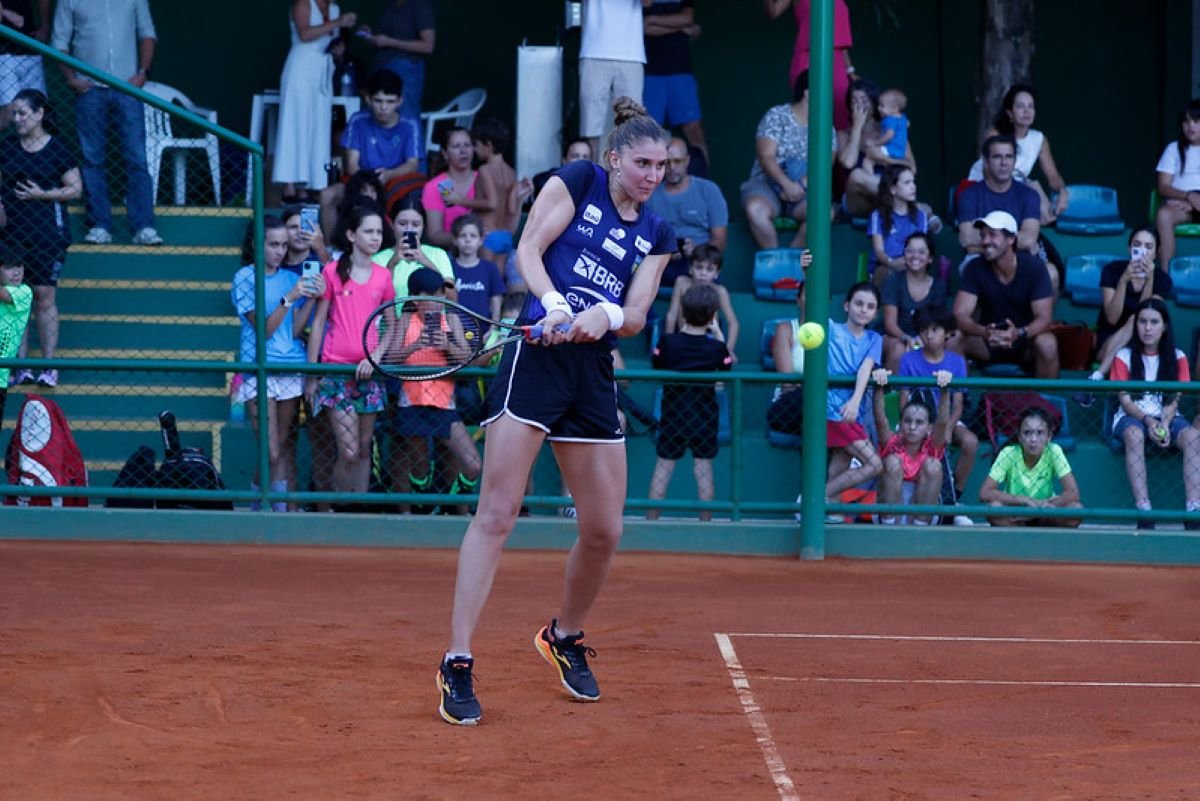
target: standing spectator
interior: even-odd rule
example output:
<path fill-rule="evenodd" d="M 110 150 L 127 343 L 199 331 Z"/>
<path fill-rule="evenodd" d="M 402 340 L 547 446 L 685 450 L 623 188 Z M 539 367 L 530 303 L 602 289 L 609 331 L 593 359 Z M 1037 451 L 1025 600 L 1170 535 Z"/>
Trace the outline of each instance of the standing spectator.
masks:
<path fill-rule="evenodd" d="M 923 309 L 941 310 L 945 308 L 947 290 L 945 284 L 931 267 L 936 254 L 932 239 L 927 233 L 910 234 L 905 245 L 904 257 L 905 271 L 890 274 L 882 290 L 885 364 L 888 370 L 898 371 L 901 358 L 908 350 L 921 347 L 915 318 Z"/>
<path fill-rule="evenodd" d="M 318 303 L 308 344 L 308 361 L 356 366 L 354 373 L 323 376 L 310 375 L 305 382 L 305 397 L 314 414 L 327 413 L 337 444 L 337 459 L 334 469 L 334 489 L 338 492 L 367 492 L 371 466 L 371 445 L 376 414 L 384 409 L 384 390 L 372 377 L 373 369 L 364 347 L 364 332 L 367 321 L 376 308 L 394 299 L 395 293 L 390 276 L 385 269 L 371 261 L 382 243 L 383 217 L 369 207 L 355 206 L 339 225 L 338 246 L 344 250 L 339 259 L 326 265 L 323 270 L 325 289 Z M 396 321 L 393 315 L 387 322 L 394 331 Z"/>
<path fill-rule="evenodd" d="M 481 220 L 477 216 L 469 214 L 457 219 L 452 228 L 455 240 L 456 254 L 452 262 L 459 303 L 477 314 L 494 320 L 499 319 L 501 302 L 505 289 L 502 276 L 496 263 L 480 258 L 480 247 L 483 240 Z"/>
<path fill-rule="evenodd" d="M 306 279 L 281 267 L 288 250 L 289 233 L 282 219 L 267 215 L 263 220 L 264 308 L 269 310 L 265 322 L 267 361 L 274 365 L 303 364 L 307 359 L 302 333 L 314 303 L 309 300 L 323 294 L 325 284 L 320 276 Z M 295 444 L 290 434 L 304 386 L 304 377 L 298 373 L 270 373 L 267 377 L 269 475 L 271 492 L 286 492 L 295 486 Z M 252 262 L 238 270 L 232 281 L 231 299 L 240 323 L 240 342 L 239 361 L 256 362 L 256 265 Z M 259 395 L 256 375 L 244 375 L 233 400 L 245 404 L 247 416 L 257 432 L 258 418 L 256 406 Z M 272 511 L 287 511 L 286 501 L 272 502 Z M 252 480 L 252 489 L 258 490 L 257 481 Z"/>
<path fill-rule="evenodd" d="M 914 170 L 904 165 L 893 164 L 885 168 L 880 180 L 877 207 L 868 219 L 867 232 L 872 245 L 868 262 L 868 272 L 877 286 L 882 287 L 891 273 L 902 273 L 906 268 L 905 248 L 909 237 L 915 233 L 924 233 L 932 227 L 929 215 L 917 204 L 917 189 Z M 879 271 L 880 264 L 887 268 Z"/>
<path fill-rule="evenodd" d="M 346 181 L 365 169 L 375 175 L 383 191 L 379 198 L 382 209 L 391 207 L 386 198 L 389 186 L 403 183 L 403 179 L 416 177 L 420 156 L 420 131 L 412 121 L 402 119 L 398 111 L 405 89 L 402 80 L 389 70 L 379 70 L 370 76 L 367 86 L 368 111 L 360 111 L 350 118 L 341 140 L 344 156 L 343 182 L 334 183 L 320 192 L 321 215 L 326 235 L 331 235 L 337 223 L 334 213 L 347 194 Z"/>
<path fill-rule="evenodd" d="M 1068 205 L 1069 197 L 1065 181 L 1059 173 L 1047 139 L 1041 131 L 1032 128 L 1036 115 L 1034 90 L 1030 85 L 1016 84 L 1005 94 L 1001 108 L 986 136 L 1001 134 L 1014 137 L 1016 145 L 1016 158 L 1013 170 L 1013 179 L 1024 183 L 1038 193 L 1040 205 L 1040 222 L 1042 226 L 1051 225 Z M 1045 189 L 1032 175 L 1033 169 L 1040 166 L 1047 183 L 1057 194 L 1055 202 L 1051 202 Z M 973 164 L 968 177 L 972 181 L 983 181 L 983 162 L 981 158 Z"/>
<path fill-rule="evenodd" d="M 855 73 L 848 51 L 853 43 L 848 9 L 845 0 L 834 0 L 833 104 L 835 129 L 845 129 L 849 123 L 849 115 L 843 100 L 847 94 L 850 82 Z M 794 85 L 797 76 L 810 68 L 810 36 L 811 0 L 795 0 L 794 12 L 797 28 L 797 34 L 788 76 L 789 85 Z M 793 0 L 764 0 L 764 10 L 771 19 L 779 18 Z"/>
<path fill-rule="evenodd" d="M 110 126 L 117 132 L 124 157 L 129 220 L 133 244 L 153 246 L 164 243 L 154 227 L 151 182 L 147 166 L 143 104 L 138 100 L 63 66 L 67 85 L 76 92 L 77 127 L 83 158 L 83 181 L 87 194 L 88 231 L 84 238 L 90 244 L 112 243 L 112 214 L 105 172 L 109 159 L 106 146 Z M 156 35 L 147 0 L 107 0 L 103 4 L 89 0 L 59 0 L 54 17 L 52 45 L 92 66 L 141 88 L 148 79 L 155 51 Z"/>
<path fill-rule="evenodd" d="M 32 304 L 32 289 L 23 283 L 23 267 L 18 260 L 9 255 L 5 255 L 0 260 L 0 358 L 10 359 L 17 355 L 18 348 L 24 336 Z M 8 387 L 17 381 L 10 382 L 10 372 L 8 368 L 0 367 L 0 428 L 2 428 L 4 408 Z"/>
<path fill-rule="evenodd" d="M 59 335 L 59 317 L 56 301 L 56 290 L 70 240 L 67 203 L 83 194 L 79 165 L 67 146 L 46 131 L 45 120 L 49 110 L 46 96 L 37 89 L 25 89 L 18 93 L 11 104 L 17 137 L 6 137 L 0 142 L 0 226 L 4 227 L 9 246 L 18 252 L 17 258 L 25 266 L 27 283 L 33 287 L 39 340 L 44 358 L 54 359 Z M 37 383 L 50 388 L 58 385 L 58 371 L 46 368 L 37 376 Z M 21 384 L 32 382 L 30 371 L 20 371 Z M 27 352 L 27 341 L 22 339 L 20 354 L 23 358 Z"/>
<path fill-rule="evenodd" d="M 1120 391 L 1117 396 L 1120 405 L 1113 417 L 1112 437 L 1124 446 L 1126 468 L 1136 508 L 1142 512 L 1152 509 L 1147 481 L 1145 449 L 1148 441 L 1162 451 L 1175 445 L 1183 454 L 1183 480 L 1186 496 L 1186 512 L 1200 511 L 1200 431 L 1179 413 L 1180 393 L 1143 392 L 1135 399 L 1129 391 Z M 1128 347 L 1118 352 L 1112 366 L 1111 381 L 1191 381 L 1188 357 L 1176 347 L 1169 311 L 1164 301 L 1151 296 L 1137 306 L 1133 336 Z M 1138 529 L 1154 529 L 1154 520 L 1140 519 L 1137 524 Z"/>
<path fill-rule="evenodd" d="M 648 206 L 671 225 L 681 243 L 679 250 L 674 253 L 661 282 L 661 286 L 672 286 L 677 278 L 687 274 L 694 249 L 702 245 L 709 244 L 722 251 L 726 248 L 729 217 L 728 207 L 718 186 L 708 179 L 691 175 L 688 171 L 690 160 L 687 145 L 681 138 L 673 137 L 668 145 L 668 163 L 663 182 L 651 197 Z"/>
<path fill-rule="evenodd" d="M 643 7 L 651 0 L 584 0 L 579 68 L 580 92 L 580 135 L 588 139 L 594 157 L 604 155 L 598 152 L 599 138 L 612 127 L 611 108 L 617 97 L 628 97 L 638 104 L 642 102 L 644 83 L 644 66 L 646 58 L 643 34 Z"/>
<path fill-rule="evenodd" d="M 1078 485 L 1069 463 L 1060 445 L 1051 441 L 1053 434 L 1051 422 L 1045 411 L 1032 406 L 1021 414 L 1017 438 L 1000 449 L 979 491 L 980 501 L 998 509 L 1006 507 L 1047 508 L 1082 508 Z M 989 516 L 989 522 L 995 526 L 1079 527 L 1080 519 L 1054 516 L 1041 518 L 1010 515 Z M 1061 486 L 1061 492 L 1056 492 L 1055 481 Z"/>
<path fill-rule="evenodd" d="M 994 135 L 984 141 L 981 150 L 984 161 L 982 181 L 970 185 L 959 194 L 957 204 L 960 246 L 968 253 L 963 265 L 983 251 L 980 230 L 974 222 L 996 210 L 1008 213 L 1018 224 L 1016 247 L 1041 259 L 1040 232 L 1040 207 L 1037 192 L 1012 178 L 1016 151 L 1015 141 L 1011 136 Z M 1044 265 L 1050 278 L 1053 291 L 1057 295 L 1058 277 L 1056 270 L 1051 265 Z"/>
<path fill-rule="evenodd" d="M 662 125 L 680 126 L 688 145 L 701 153 L 706 171 L 710 160 L 707 142 L 701 119 L 701 110 L 697 86 L 690 59 L 690 40 L 700 37 L 700 26 L 694 22 L 694 0 L 653 0 L 644 8 L 645 64 L 644 95 L 647 111 Z"/>
<path fill-rule="evenodd" d="M 404 95 L 399 114 L 404 118 L 419 123 L 422 105 L 426 58 L 434 52 L 436 33 L 432 0 L 392 0 L 386 6 L 374 32 L 367 26 L 362 26 L 358 33 L 376 48 L 375 69 L 386 69 L 401 77 L 404 87 Z"/>
<path fill-rule="evenodd" d="M 0 43 L 0 129 L 6 129 L 12 121 L 12 111 L 9 105 L 17 93 L 24 89 L 35 89 L 45 93 L 46 89 L 41 56 L 29 53 L 5 38 Z M 50 26 L 50 0 L 8 0 L 0 6 L 0 23 L 41 42 L 48 41 Z M 36 20 L 34 14 L 35 1 L 37 10 Z"/>
<path fill-rule="evenodd" d="M 1159 235 L 1162 262 L 1168 265 L 1175 254 L 1176 246 L 1174 229 L 1176 225 L 1200 219 L 1200 99 L 1192 99 L 1179 116 L 1180 133 L 1176 141 L 1166 146 L 1157 165 L 1157 190 L 1162 202 L 1156 214 L 1156 223 Z"/>
<path fill-rule="evenodd" d="M 353 26 L 357 16 L 352 13 L 341 15 L 338 4 L 326 0 L 292 0 L 290 12 L 291 47 L 284 66 L 280 87 L 280 109 L 276 152 L 273 169 L 275 182 L 283 184 L 283 203 L 295 203 L 303 200 L 296 185 L 306 185 L 310 202 L 319 200 L 317 193 L 327 186 L 326 164 L 331 156 L 330 140 L 332 113 L 332 90 L 333 60 L 328 49 L 342 28 Z"/>
<path fill-rule="evenodd" d="M 430 243 L 447 248 L 454 244 L 451 229 L 454 220 L 470 212 L 487 213 L 495 209 L 496 199 L 481 193 L 478 180 L 479 172 L 472 169 L 473 143 L 470 132 L 466 128 L 455 127 L 448 130 L 443 143 L 443 151 L 447 163 L 446 170 L 430 179 L 422 189 L 421 200 L 425 207 L 427 236 Z"/>
<path fill-rule="evenodd" d="M 322 265 L 334 259 L 333 255 L 326 242 L 320 226 L 311 229 L 304 225 L 300 206 L 289 206 L 282 210 L 281 217 L 289 234 L 287 252 L 281 265 L 282 269 L 300 274 L 303 262 L 310 259 L 319 261 Z"/>
<path fill-rule="evenodd" d="M 664 499 L 677 461 L 690 449 L 693 457 L 693 468 L 699 501 L 710 501 L 714 498 L 713 461 L 718 451 L 719 410 L 715 388 L 712 384 L 690 383 L 686 384 L 665 384 L 662 388 L 662 410 L 656 442 L 656 461 L 649 490 L 650 499 Z M 732 360 L 716 322 L 719 298 L 712 284 L 696 284 L 685 292 L 681 303 L 683 324 L 679 331 L 664 336 L 652 355 L 653 366 L 658 369 L 686 372 L 705 372 L 731 369 Z M 703 509 L 699 514 L 700 521 L 711 521 L 711 512 Z M 651 509 L 646 516 L 649 521 L 658 519 L 659 511 Z"/>
<path fill-rule="evenodd" d="M 953 309 L 956 324 L 964 336 L 964 355 L 982 364 L 1001 362 L 1033 367 L 1037 378 L 1058 378 L 1059 371 L 1057 340 L 1049 330 L 1053 316 L 1054 296 L 1047 273 L 1041 261 L 1027 252 L 1013 249 L 1018 237 L 1016 221 L 1006 211 L 995 211 L 973 222 L 981 242 L 981 258 L 970 260 L 963 272 Z M 976 322 L 975 315 L 977 307 L 980 313 Z"/>
<path fill-rule="evenodd" d="M 756 158 L 749 178 L 741 187 L 741 198 L 751 232 L 759 249 L 778 248 L 778 238 L 773 219 L 782 214 L 793 218 L 800 224 L 791 246 L 800 248 L 805 240 L 805 224 L 807 217 L 807 175 L 809 132 L 809 73 L 805 71 L 798 76 L 794 85 L 792 103 L 769 108 L 760 121 L 756 133 Z M 834 135 L 832 145 L 836 152 L 837 143 Z"/>
<path fill-rule="evenodd" d="M 532 191 L 532 184 L 517 182 L 515 172 L 505 159 L 504 154 L 509 144 L 511 135 L 508 126 L 495 118 L 488 118 L 475 125 L 471 132 L 475 155 L 479 162 L 479 191 L 485 203 L 489 201 L 494 208 L 479 215 L 484 235 L 481 252 L 483 258 L 495 263 L 503 272 L 514 247 L 514 236 L 519 220 L 521 203 Z"/>

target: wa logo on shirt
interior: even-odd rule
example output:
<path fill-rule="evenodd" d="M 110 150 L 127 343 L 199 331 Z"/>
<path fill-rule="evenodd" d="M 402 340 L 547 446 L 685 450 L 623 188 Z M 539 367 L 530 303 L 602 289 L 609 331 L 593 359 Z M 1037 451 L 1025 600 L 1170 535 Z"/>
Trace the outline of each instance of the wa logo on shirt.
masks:
<path fill-rule="evenodd" d="M 580 254 L 572 268 L 574 273 L 583 277 L 593 284 L 608 292 L 612 297 L 622 297 L 625 287 L 624 282 L 599 263 L 596 259 L 585 252 Z"/>

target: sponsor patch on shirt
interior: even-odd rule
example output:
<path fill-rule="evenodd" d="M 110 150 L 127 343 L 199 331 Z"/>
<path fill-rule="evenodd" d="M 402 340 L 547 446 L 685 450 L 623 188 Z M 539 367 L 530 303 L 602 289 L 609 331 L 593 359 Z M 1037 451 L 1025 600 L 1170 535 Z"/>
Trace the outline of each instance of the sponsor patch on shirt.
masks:
<path fill-rule="evenodd" d="M 606 238 L 602 244 L 602 248 L 618 259 L 623 260 L 627 253 L 626 249 L 610 239 Z"/>
<path fill-rule="evenodd" d="M 588 204 L 585 208 L 582 216 L 585 221 L 594 224 L 599 224 L 602 217 L 602 213 L 600 209 L 593 204 Z"/>
<path fill-rule="evenodd" d="M 609 232 L 609 236 L 616 241 L 620 241 L 625 238 L 626 232 L 623 228 L 617 227 L 612 227 Z"/>
<path fill-rule="evenodd" d="M 581 224 L 577 224 L 575 229 L 577 233 L 592 238 L 594 235 L 594 228 L 590 226 L 586 226 Z"/>
<path fill-rule="evenodd" d="M 639 235 L 635 237 L 635 248 L 643 254 L 648 254 L 651 248 L 651 242 L 650 242 Z"/>

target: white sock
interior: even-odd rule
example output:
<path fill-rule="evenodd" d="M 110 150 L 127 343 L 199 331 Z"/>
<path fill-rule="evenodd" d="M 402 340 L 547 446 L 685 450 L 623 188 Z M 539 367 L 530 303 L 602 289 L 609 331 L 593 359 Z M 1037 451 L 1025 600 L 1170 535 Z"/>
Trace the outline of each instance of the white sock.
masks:
<path fill-rule="evenodd" d="M 1148 511 L 1152 509 L 1151 501 L 1142 501 L 1136 502 L 1135 506 L 1139 510 L 1144 511 Z"/>
<path fill-rule="evenodd" d="M 473 659 L 471 652 L 461 653 L 452 653 L 448 651 L 444 657 L 444 662 L 448 663 L 457 660 Z"/>

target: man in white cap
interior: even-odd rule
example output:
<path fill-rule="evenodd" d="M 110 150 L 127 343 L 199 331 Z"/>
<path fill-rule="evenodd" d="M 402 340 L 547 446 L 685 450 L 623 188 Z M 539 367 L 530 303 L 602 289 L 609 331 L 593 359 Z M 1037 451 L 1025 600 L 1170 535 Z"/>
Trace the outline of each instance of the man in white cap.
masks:
<path fill-rule="evenodd" d="M 1056 338 L 1049 330 L 1053 319 L 1054 294 L 1045 264 L 1033 254 L 1015 248 L 1019 230 L 1014 216 L 1004 211 L 993 211 L 971 223 L 979 238 L 981 254 L 965 266 L 953 307 L 955 320 L 964 337 L 964 353 L 979 364 L 1012 363 L 1033 371 L 1037 378 L 1056 378 L 1059 374 L 1059 361 Z"/>

